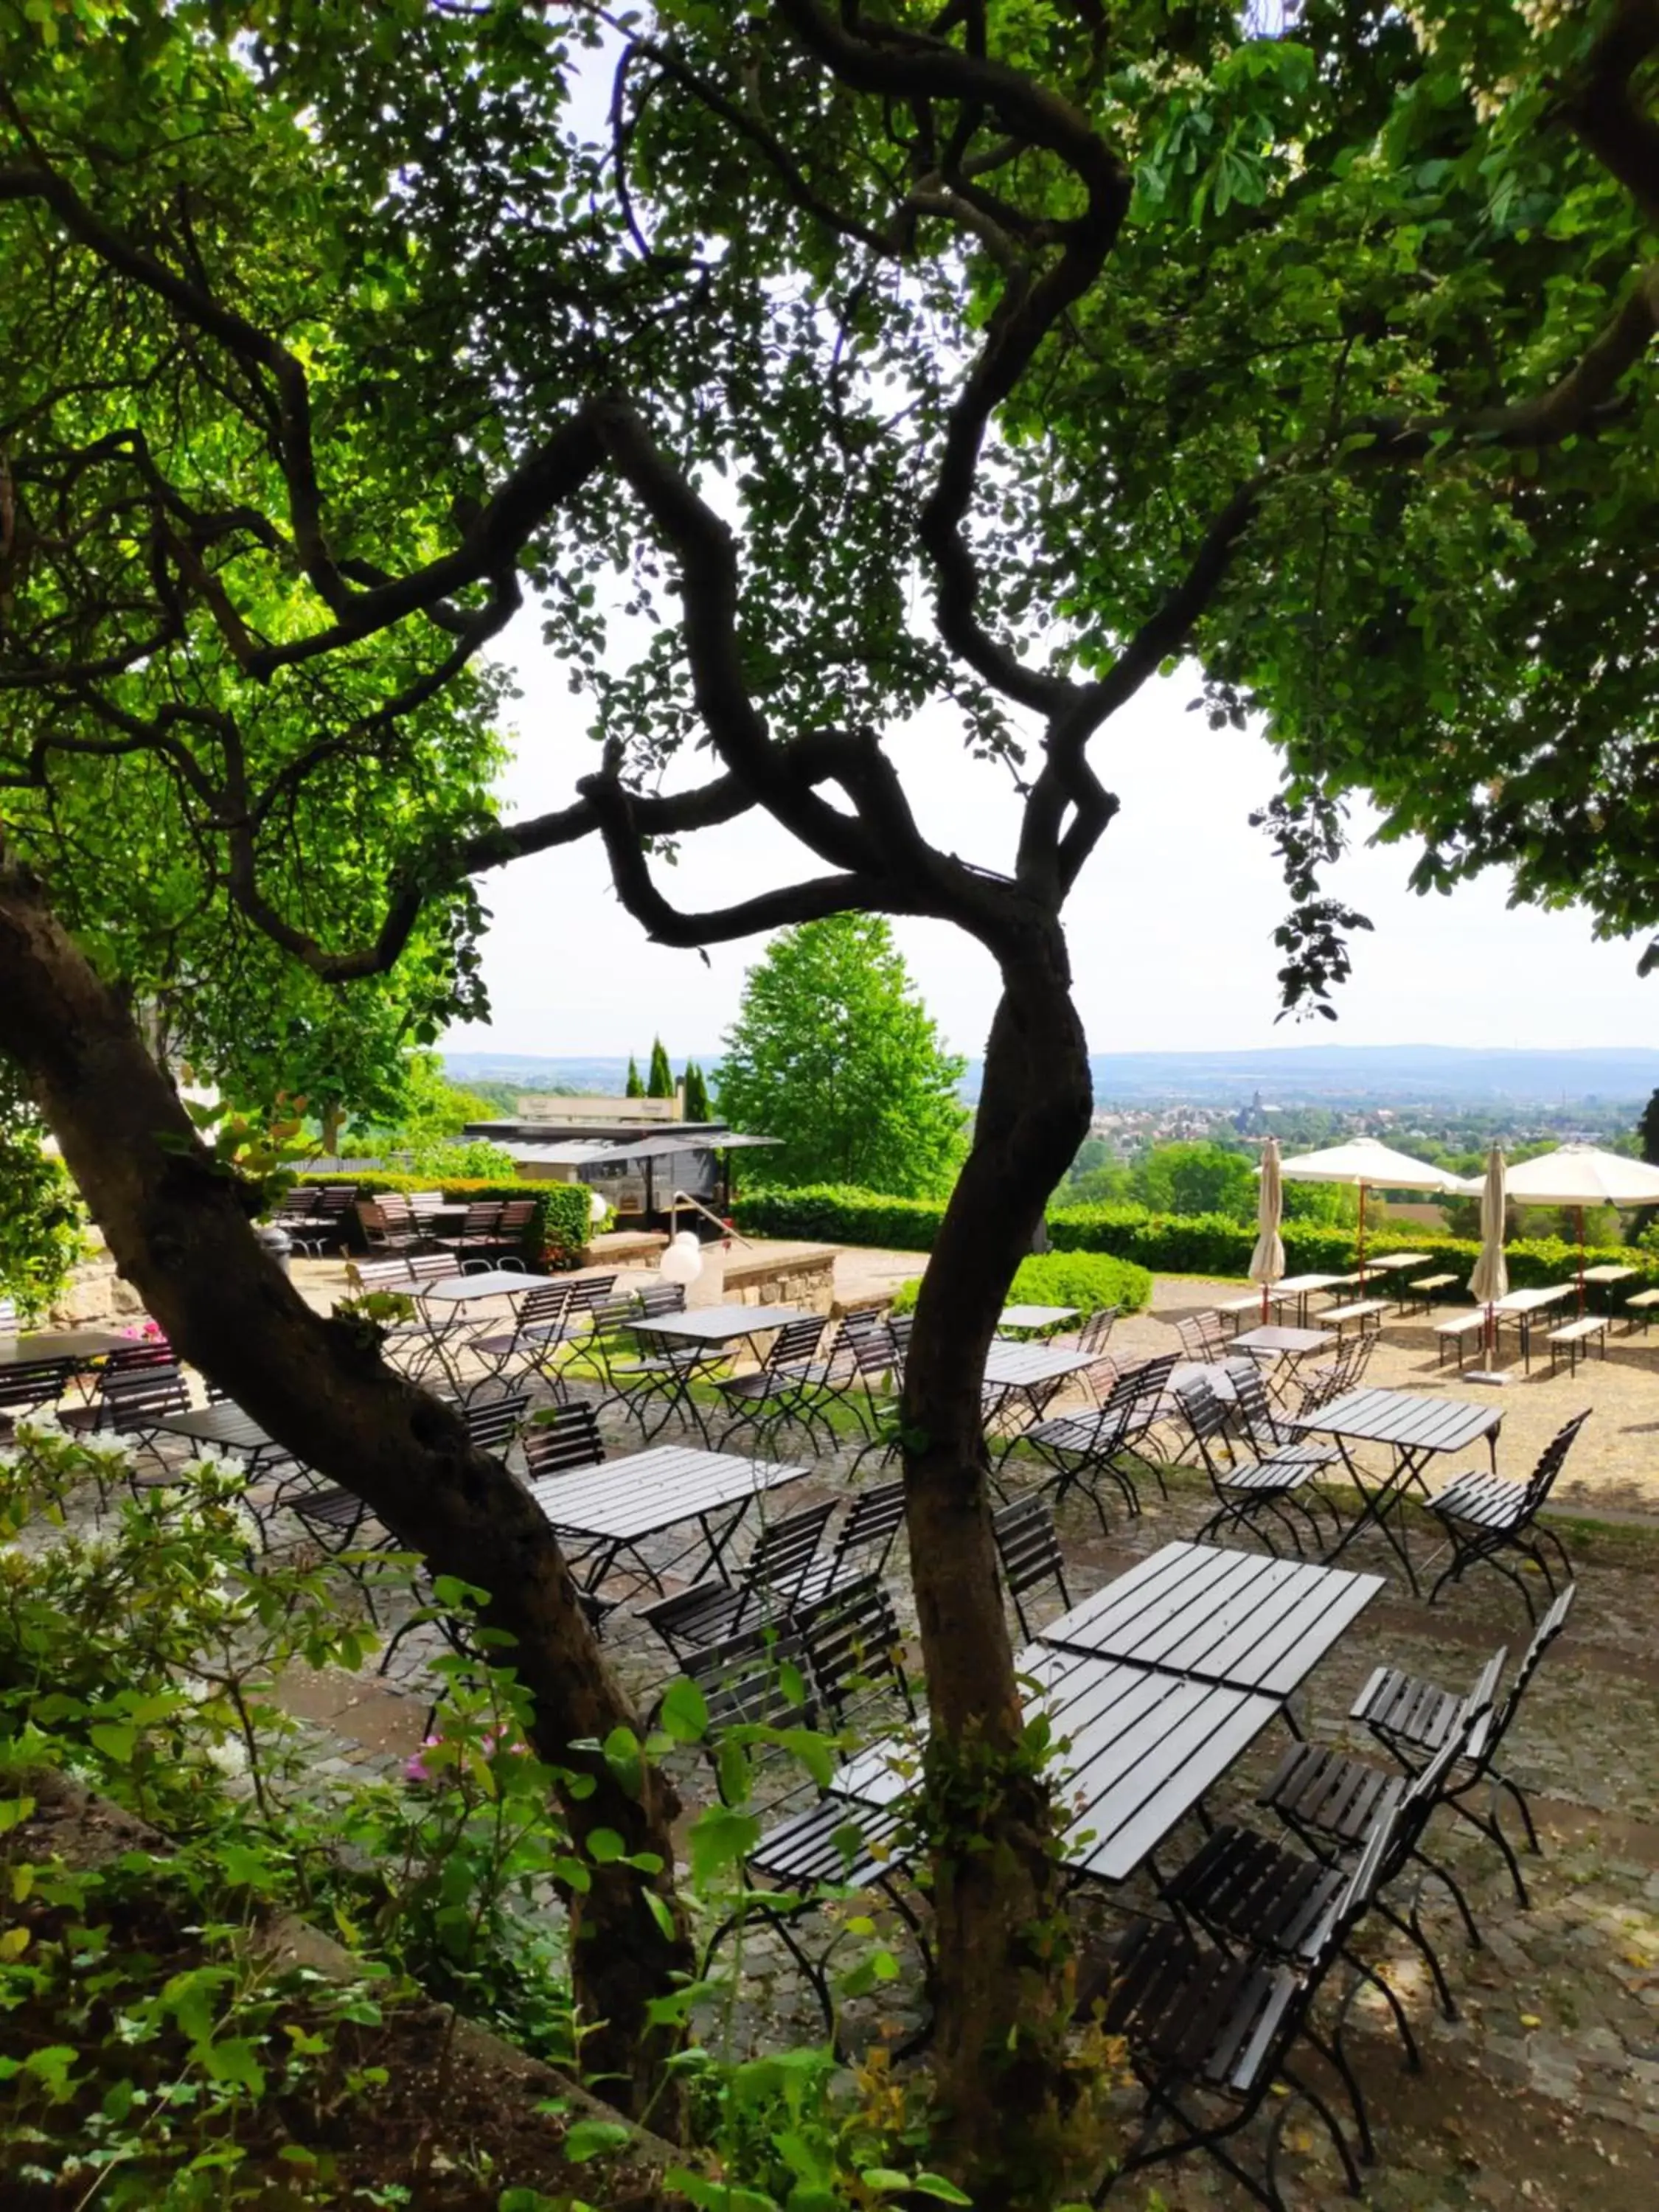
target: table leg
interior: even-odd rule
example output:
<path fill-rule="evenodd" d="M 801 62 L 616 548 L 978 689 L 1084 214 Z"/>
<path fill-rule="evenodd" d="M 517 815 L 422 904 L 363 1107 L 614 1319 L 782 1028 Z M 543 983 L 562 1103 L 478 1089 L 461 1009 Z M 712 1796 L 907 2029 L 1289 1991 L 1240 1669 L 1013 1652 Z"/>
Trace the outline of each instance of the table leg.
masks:
<path fill-rule="evenodd" d="M 1402 1503 L 1403 1484 L 1416 1474 L 1409 1452 L 1397 1452 L 1395 1465 L 1388 1476 L 1372 1487 L 1368 1487 L 1364 1476 L 1349 1449 L 1346 1439 L 1336 1438 L 1344 1463 L 1363 1502 L 1360 1512 L 1325 1558 L 1324 1565 L 1334 1565 L 1368 1526 L 1375 1526 L 1384 1538 L 1402 1568 L 1414 1595 L 1420 1595 L 1403 1525 L 1397 1534 L 1388 1517 L 1390 1504 Z"/>

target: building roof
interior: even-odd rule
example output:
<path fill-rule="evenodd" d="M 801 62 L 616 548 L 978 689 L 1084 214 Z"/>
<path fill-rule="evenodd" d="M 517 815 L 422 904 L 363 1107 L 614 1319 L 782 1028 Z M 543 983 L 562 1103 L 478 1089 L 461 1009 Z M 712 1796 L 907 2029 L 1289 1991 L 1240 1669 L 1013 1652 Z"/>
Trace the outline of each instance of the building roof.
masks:
<path fill-rule="evenodd" d="M 500 1142 L 519 1160 L 576 1168 L 623 1164 L 635 1160 L 665 1158 L 689 1151 L 726 1150 L 772 1145 L 781 1141 L 769 1137 L 737 1133 L 721 1123 L 678 1123 L 670 1129 L 643 1130 L 627 1135 L 584 1133 L 552 1137 L 526 1133 L 536 1126 L 519 1123 L 470 1123 L 467 1133 Z"/>

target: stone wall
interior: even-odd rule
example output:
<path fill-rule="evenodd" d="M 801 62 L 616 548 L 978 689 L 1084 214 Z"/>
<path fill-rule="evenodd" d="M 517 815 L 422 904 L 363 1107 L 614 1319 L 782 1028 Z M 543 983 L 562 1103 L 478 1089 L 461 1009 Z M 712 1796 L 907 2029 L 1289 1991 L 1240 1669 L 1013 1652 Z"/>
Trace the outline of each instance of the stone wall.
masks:
<path fill-rule="evenodd" d="M 90 1231 L 90 1241 L 95 1248 L 94 1255 L 76 1267 L 65 1293 L 50 1310 L 49 1325 L 60 1328 L 120 1325 L 143 1314 L 143 1302 L 137 1291 L 117 1275 L 112 1262 L 96 1230 Z"/>
<path fill-rule="evenodd" d="M 735 1245 L 725 1256 L 721 1303 L 750 1305 L 790 1305 L 829 1316 L 834 1304 L 835 1253 L 832 1248 L 800 1247 L 750 1255 Z"/>

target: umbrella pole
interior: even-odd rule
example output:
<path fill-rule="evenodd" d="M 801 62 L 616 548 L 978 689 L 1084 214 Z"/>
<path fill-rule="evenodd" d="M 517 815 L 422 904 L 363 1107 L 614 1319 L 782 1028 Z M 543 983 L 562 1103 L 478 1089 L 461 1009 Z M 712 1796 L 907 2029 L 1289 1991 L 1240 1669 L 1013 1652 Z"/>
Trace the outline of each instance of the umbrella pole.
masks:
<path fill-rule="evenodd" d="M 1584 1266 L 1584 1208 L 1581 1206 L 1576 1209 L 1578 1244 L 1577 1276 L 1577 1314 L 1582 1319 L 1585 1306 Z"/>
<path fill-rule="evenodd" d="M 1359 1290 L 1362 1296 L 1364 1288 L 1365 1254 L 1365 1207 L 1367 1187 L 1362 1180 L 1359 1184 L 1358 1259 Z"/>

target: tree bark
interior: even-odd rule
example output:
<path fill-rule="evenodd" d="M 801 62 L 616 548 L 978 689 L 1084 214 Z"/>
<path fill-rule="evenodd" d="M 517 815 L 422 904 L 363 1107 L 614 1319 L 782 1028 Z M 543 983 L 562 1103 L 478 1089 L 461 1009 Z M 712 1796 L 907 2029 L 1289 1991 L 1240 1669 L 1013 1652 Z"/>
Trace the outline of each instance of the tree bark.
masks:
<path fill-rule="evenodd" d="M 365 1499 L 402 1547 L 489 1593 L 486 1620 L 516 1640 L 502 1659 L 514 1667 L 534 1700 L 533 1741 L 540 1757 L 591 1779 L 590 1794 L 562 1793 L 565 1814 L 578 1839 L 601 1827 L 619 1833 L 629 1853 L 657 1853 L 664 1872 L 651 1883 L 673 1927 L 665 1934 L 646 1899 L 647 1877 L 617 1863 L 593 1867 L 591 1892 L 569 1897 L 573 1987 L 585 2026 L 584 2063 L 617 2104 L 672 2126 L 673 2104 L 662 2069 L 675 2039 L 648 2023 L 647 2006 L 695 1963 L 672 1887 L 674 1793 L 648 1769 L 635 1795 L 599 1757 L 572 1747 L 639 1722 L 597 1645 L 554 1535 L 532 1499 L 498 1462 L 474 1449 L 456 1413 L 392 1373 L 353 1327 L 317 1315 L 255 1242 L 246 1185 L 213 1163 L 127 1011 L 52 915 L 39 884 L 0 859 L 0 1050 L 21 1068 L 117 1263 L 175 1347 L 301 1461 Z"/>
<path fill-rule="evenodd" d="M 984 1363 L 1009 1285 L 1050 1195 L 1088 1130 L 1093 1100 L 1084 1031 L 1071 1000 L 1064 938 L 1055 921 L 1003 964 L 1003 989 L 988 1042 L 974 1143 L 945 1212 L 917 1304 L 902 1399 L 908 1528 L 931 1717 L 927 1770 L 937 1948 L 936 2087 L 955 2171 L 979 2206 L 1049 2206 L 1072 2194 L 1092 2148 L 1073 2105 L 1064 2050 L 1073 1990 L 1053 1853 L 1050 1780 L 1025 1754 L 1021 1709 L 992 1532 L 981 1391 Z"/>

